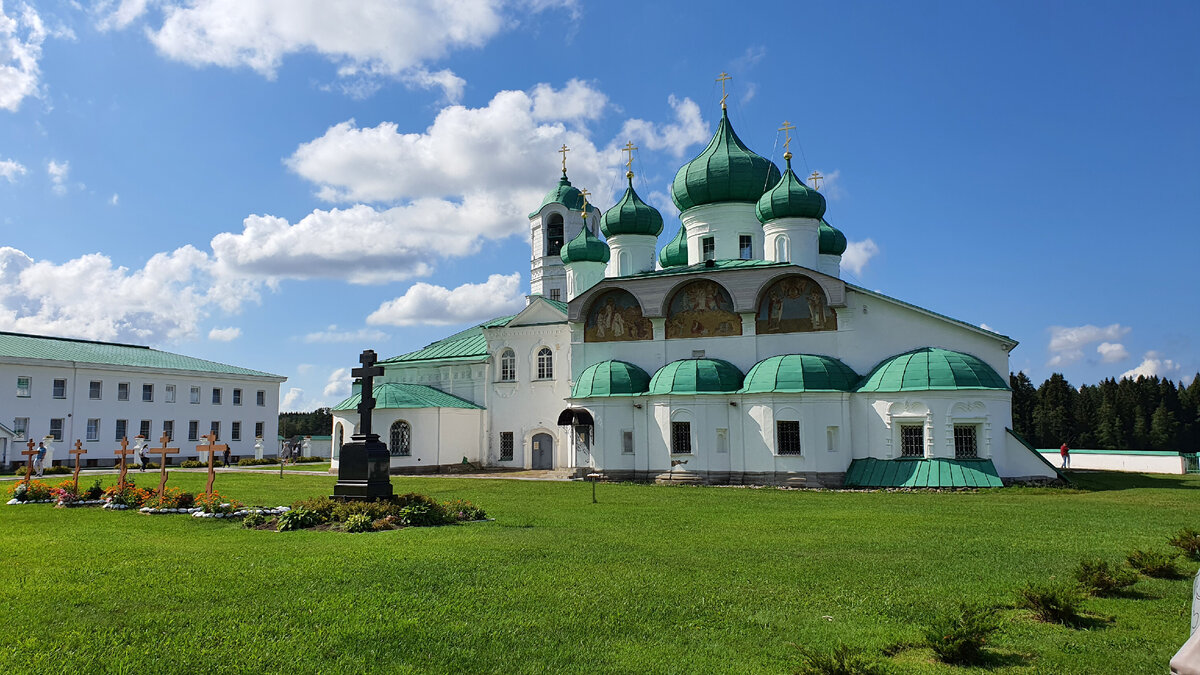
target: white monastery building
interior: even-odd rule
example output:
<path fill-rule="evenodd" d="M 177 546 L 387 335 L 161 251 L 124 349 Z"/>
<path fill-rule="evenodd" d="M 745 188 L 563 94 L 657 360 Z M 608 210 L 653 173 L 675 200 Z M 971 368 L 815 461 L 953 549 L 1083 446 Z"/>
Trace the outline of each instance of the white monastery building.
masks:
<path fill-rule="evenodd" d="M 373 427 L 390 447 L 392 472 L 437 471 L 465 461 L 485 466 L 556 470 L 576 476 L 599 472 L 610 478 L 677 482 L 829 486 L 995 486 L 1014 481 L 1053 480 L 1057 471 L 1012 431 L 1011 396 L 1006 376 L 1013 339 L 848 283 L 839 277 L 847 239 L 825 219 L 826 199 L 796 175 L 785 151 L 785 170 L 747 148 L 734 132 L 724 108 L 715 135 L 701 154 L 678 170 L 671 190 L 683 224 L 674 238 L 660 247 L 664 218 L 629 186 L 617 204 L 601 214 L 564 175 L 529 216 L 532 246 L 531 291 L 526 308 L 514 316 L 498 317 L 417 350 L 379 362 L 385 374 L 376 379 Z M 333 457 L 358 427 L 357 392 L 334 408 Z"/>
<path fill-rule="evenodd" d="M 134 345 L 0 332 L 0 423 L 0 463 L 11 464 L 23 461 L 19 453 L 29 441 L 44 441 L 49 449 L 46 463 L 64 464 L 71 459 L 67 451 L 79 440 L 88 451 L 82 458 L 86 466 L 112 466 L 117 460 L 115 453 L 124 438 L 132 448 L 140 435 L 148 447 L 159 447 L 162 436 L 168 437 L 168 447 L 178 447 L 181 453 L 169 456 L 171 462 L 200 458 L 196 446 L 204 443 L 203 436 L 213 433 L 219 442 L 229 445 L 233 457 L 261 456 L 262 438 L 270 449 L 277 447 L 279 388 L 285 377 Z"/>

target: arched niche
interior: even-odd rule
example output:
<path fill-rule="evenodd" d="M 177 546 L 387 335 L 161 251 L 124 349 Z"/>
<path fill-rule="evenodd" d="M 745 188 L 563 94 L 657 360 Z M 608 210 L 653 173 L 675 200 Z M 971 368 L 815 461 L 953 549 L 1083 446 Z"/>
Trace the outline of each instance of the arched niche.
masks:
<path fill-rule="evenodd" d="M 741 318 L 734 310 L 734 304 L 728 291 L 718 283 L 704 278 L 684 284 L 674 291 L 667 305 L 666 339 L 681 338 L 735 336 L 742 334 Z"/>
<path fill-rule="evenodd" d="M 783 278 L 768 286 L 760 298 L 756 319 L 756 333 L 761 334 L 829 331 L 837 329 L 837 312 L 829 306 L 828 300 L 822 288 L 815 280 L 803 275 L 792 275 Z"/>
<path fill-rule="evenodd" d="M 548 216 L 546 234 L 546 256 L 552 256 L 559 255 L 564 243 L 564 219 L 562 215 L 557 213 L 553 213 Z"/>
<path fill-rule="evenodd" d="M 652 339 L 653 330 L 650 320 L 644 317 L 640 304 L 632 294 L 622 289 L 613 289 L 596 297 L 591 304 L 585 321 L 584 342 L 632 341 Z"/>

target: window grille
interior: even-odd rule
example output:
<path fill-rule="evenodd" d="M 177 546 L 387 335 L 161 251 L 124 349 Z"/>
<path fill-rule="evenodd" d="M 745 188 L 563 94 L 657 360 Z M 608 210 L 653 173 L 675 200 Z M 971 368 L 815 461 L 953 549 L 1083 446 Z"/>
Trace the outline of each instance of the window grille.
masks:
<path fill-rule="evenodd" d="M 29 424 L 29 417 L 20 417 L 14 419 L 13 431 L 16 438 L 21 439 L 26 438 Z"/>
<path fill-rule="evenodd" d="M 748 260 L 752 258 L 753 252 L 753 241 L 751 235 L 739 235 L 739 257 L 744 260 Z"/>
<path fill-rule="evenodd" d="M 550 299 L 556 301 L 561 301 L 561 289 L 555 288 L 550 290 Z"/>
<path fill-rule="evenodd" d="M 256 393 L 256 405 L 261 406 L 265 406 L 265 390 L 258 390 Z"/>
<path fill-rule="evenodd" d="M 151 420 L 141 420 L 139 427 L 139 435 L 148 440 L 152 440 L 150 431 L 151 427 Z"/>
<path fill-rule="evenodd" d="M 978 457 L 977 435 L 977 427 L 974 425 L 954 425 L 955 457 L 958 459 Z"/>
<path fill-rule="evenodd" d="M 510 382 L 516 380 L 516 363 L 515 354 L 512 349 L 507 349 L 502 352 L 500 362 L 501 370 L 500 377 L 501 381 Z"/>
<path fill-rule="evenodd" d="M 127 427 L 128 423 L 127 420 L 121 419 L 115 420 L 115 440 L 120 441 L 127 437 Z"/>
<path fill-rule="evenodd" d="M 235 421 L 231 423 L 231 441 L 241 441 L 241 421 Z"/>
<path fill-rule="evenodd" d="M 165 385 L 164 394 L 164 402 L 174 404 L 176 400 L 176 385 Z"/>
<path fill-rule="evenodd" d="M 64 418 L 52 418 L 50 421 L 50 430 L 49 435 L 54 438 L 55 441 L 62 441 L 63 437 L 63 428 Z"/>
<path fill-rule="evenodd" d="M 120 401 L 128 401 L 129 399 L 130 383 L 118 383 L 117 399 Z"/>
<path fill-rule="evenodd" d="M 800 455 L 801 451 L 800 426 L 798 421 L 777 421 L 777 454 L 782 455 Z"/>
<path fill-rule="evenodd" d="M 222 400 L 222 390 L 219 388 L 212 388 L 212 394 L 211 401 L 213 405 L 220 405 Z"/>
<path fill-rule="evenodd" d="M 634 447 L 633 430 L 622 430 L 622 452 L 625 454 L 634 454 Z"/>
<path fill-rule="evenodd" d="M 924 429 L 923 425 L 901 425 L 901 457 L 924 457 L 925 452 L 924 443 Z"/>
<path fill-rule="evenodd" d="M 242 389 L 234 388 L 232 395 L 233 396 L 232 403 L 233 405 L 238 406 L 242 405 Z"/>
<path fill-rule="evenodd" d="M 411 428 L 408 422 L 399 419 L 390 426 L 390 436 L 389 451 L 392 456 L 411 456 Z"/>
<path fill-rule="evenodd" d="M 31 377 L 27 376 L 19 376 L 17 379 L 17 396 L 26 398 L 31 396 Z"/>
<path fill-rule="evenodd" d="M 553 355 L 551 350 L 547 347 L 543 347 L 538 351 L 537 358 L 537 379 L 549 379 L 553 378 Z"/>
<path fill-rule="evenodd" d="M 198 436 L 199 422 L 195 420 L 188 422 L 188 441 L 198 441 Z"/>
<path fill-rule="evenodd" d="M 54 379 L 53 381 L 52 394 L 53 398 L 60 399 L 66 399 L 66 379 Z"/>
<path fill-rule="evenodd" d="M 199 404 L 201 395 L 201 388 L 198 386 L 191 386 L 190 389 L 190 404 Z"/>
<path fill-rule="evenodd" d="M 513 432 L 501 432 L 500 437 L 500 461 L 511 461 L 514 457 L 514 436 Z"/>
<path fill-rule="evenodd" d="M 153 394 L 154 384 L 143 384 L 142 393 L 142 402 L 153 402 Z"/>
<path fill-rule="evenodd" d="M 86 436 L 86 440 L 90 442 L 94 442 L 99 440 L 99 430 L 100 418 L 89 418 L 87 421 Z"/>
<path fill-rule="evenodd" d="M 706 237 L 701 239 L 702 249 L 702 260 L 715 260 L 715 239 L 712 237 Z"/>
<path fill-rule="evenodd" d="M 682 421 L 672 422 L 672 453 L 677 454 L 691 454 L 692 450 L 690 428 L 690 422 Z"/>

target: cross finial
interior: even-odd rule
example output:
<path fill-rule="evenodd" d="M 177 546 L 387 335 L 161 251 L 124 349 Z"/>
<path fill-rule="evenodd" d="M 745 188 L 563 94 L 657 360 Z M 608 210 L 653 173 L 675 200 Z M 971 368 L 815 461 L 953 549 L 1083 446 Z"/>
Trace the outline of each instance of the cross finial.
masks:
<path fill-rule="evenodd" d="M 628 154 L 626 164 L 627 170 L 626 177 L 631 181 L 634 175 L 632 171 L 633 151 L 640 149 L 632 144 L 631 140 L 621 149 Z"/>
<path fill-rule="evenodd" d="M 809 177 L 812 188 L 819 191 L 820 187 L 818 181 L 823 180 L 823 176 L 817 171 L 815 169 Z"/>
<path fill-rule="evenodd" d="M 564 143 L 558 152 L 562 154 L 562 171 L 564 178 L 566 175 L 566 153 L 572 150 L 565 145 Z"/>
<path fill-rule="evenodd" d="M 582 198 L 582 203 L 581 212 L 586 220 L 587 215 L 588 201 L 587 197 L 591 194 L 586 188 L 580 190 L 580 194 Z"/>
<path fill-rule="evenodd" d="M 722 72 L 716 81 L 721 83 L 722 91 L 721 105 L 722 109 L 726 109 L 726 101 L 728 94 L 726 93 L 725 82 L 733 78 L 725 72 Z"/>
<path fill-rule="evenodd" d="M 785 132 L 785 152 L 784 156 L 785 160 L 790 160 L 791 156 L 790 149 L 790 131 L 795 129 L 796 127 L 786 120 L 785 120 L 779 130 Z"/>

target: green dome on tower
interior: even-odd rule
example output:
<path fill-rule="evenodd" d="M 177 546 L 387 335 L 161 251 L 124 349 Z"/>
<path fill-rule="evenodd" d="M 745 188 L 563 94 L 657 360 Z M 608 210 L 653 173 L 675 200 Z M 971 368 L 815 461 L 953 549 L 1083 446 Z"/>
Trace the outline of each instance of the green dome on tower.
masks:
<path fill-rule="evenodd" d="M 557 185 L 547 193 L 539 207 L 528 215 L 532 219 L 546 206 L 553 203 L 561 204 L 571 211 L 580 211 L 584 202 L 580 190 L 572 186 L 564 170 L 564 172 Z M 592 213 L 598 210 L 588 203 L 588 213 Z"/>
<path fill-rule="evenodd" d="M 819 254 L 834 255 L 841 256 L 845 251 L 847 247 L 847 241 L 845 235 L 840 231 L 822 219 L 820 223 L 819 234 Z"/>
<path fill-rule="evenodd" d="M 673 267 L 686 266 L 688 257 L 687 250 L 686 228 L 681 224 L 676 236 L 659 252 L 659 261 L 663 269 Z"/>
<path fill-rule="evenodd" d="M 891 392 L 972 389 L 1008 390 L 1009 386 L 997 372 L 979 358 L 968 354 L 944 349 L 927 347 L 915 350 L 886 359 L 874 368 L 856 389 L 861 392 Z"/>
<path fill-rule="evenodd" d="M 701 205 L 720 202 L 732 202 L 755 203 L 769 187 L 779 182 L 781 174 L 774 163 L 748 149 L 735 133 L 728 119 L 727 113 L 723 108 L 721 120 L 709 145 L 694 159 L 679 169 L 673 182 L 672 193 L 674 202 L 681 211 Z"/>
<path fill-rule="evenodd" d="M 824 215 L 826 208 L 826 200 L 818 191 L 808 186 L 794 174 L 791 167 L 790 152 L 786 156 L 787 167 L 780 181 L 771 189 L 761 196 L 756 203 L 756 214 L 760 222 L 765 223 L 773 219 L 786 218 L 800 218 L 819 219 Z"/>
<path fill-rule="evenodd" d="M 608 245 L 593 235 L 588 227 L 583 227 L 580 233 L 564 246 L 560 251 L 560 256 L 564 264 L 587 261 L 593 262 L 606 263 L 610 260 L 611 253 Z"/>
<path fill-rule="evenodd" d="M 663 231 L 663 219 L 658 210 L 645 203 L 637 194 L 632 185 L 632 172 L 627 175 L 629 186 L 619 202 L 604 213 L 601 222 L 601 230 L 607 239 L 619 235 L 645 235 L 658 236 Z"/>

